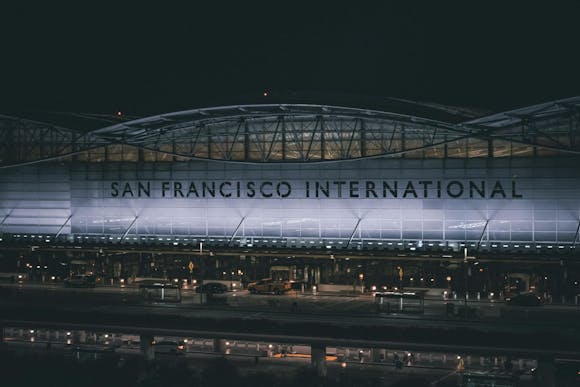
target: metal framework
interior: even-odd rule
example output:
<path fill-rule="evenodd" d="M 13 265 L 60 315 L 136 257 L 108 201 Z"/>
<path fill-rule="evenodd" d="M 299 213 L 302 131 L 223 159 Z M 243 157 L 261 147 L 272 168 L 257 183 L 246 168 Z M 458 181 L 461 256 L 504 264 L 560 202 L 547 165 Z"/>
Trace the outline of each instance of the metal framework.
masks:
<path fill-rule="evenodd" d="M 457 124 L 381 111 L 318 105 L 243 105 L 189 110 L 132 120 L 93 130 L 82 127 L 71 129 L 56 125 L 0 115 L 0 168 L 55 159 L 93 162 L 116 161 L 169 161 L 201 159 L 254 163 L 281 162 L 319 162 L 378 157 L 451 158 L 541 156 L 562 153 L 580 154 L 580 97 L 573 97 L 493 115 Z M 75 114 L 75 118 L 93 117 Z"/>
<path fill-rule="evenodd" d="M 33 162 L 70 158 L 75 155 L 83 154 L 88 150 L 107 146 L 109 142 L 90 133 L 74 130 L 57 125 L 8 116 L 0 115 L 0 167 L 25 164 Z"/>

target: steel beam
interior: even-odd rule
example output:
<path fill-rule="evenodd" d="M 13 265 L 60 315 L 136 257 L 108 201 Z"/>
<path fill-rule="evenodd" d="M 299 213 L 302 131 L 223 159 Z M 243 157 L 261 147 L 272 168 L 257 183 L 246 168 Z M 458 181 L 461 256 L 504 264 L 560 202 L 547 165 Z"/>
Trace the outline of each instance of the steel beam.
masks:
<path fill-rule="evenodd" d="M 359 218 L 352 232 L 346 245 L 346 249 L 347 248 L 349 247 L 360 224 L 362 220 L 362 218 Z"/>
<path fill-rule="evenodd" d="M 228 243 L 228 246 L 231 246 L 232 243 L 237 234 L 237 233 L 244 222 L 246 218 L 245 216 L 244 216 L 239 223 L 233 233 Z"/>
<path fill-rule="evenodd" d="M 72 218 L 73 215 L 71 214 L 65 221 L 61 226 L 55 236 L 55 238 L 58 238 L 62 231 L 66 225 Z"/>
<path fill-rule="evenodd" d="M 139 216 L 135 216 L 134 220 L 132 222 L 126 230 L 123 235 L 120 241 L 122 242 L 126 237 L 131 229 L 136 222 Z"/>
<path fill-rule="evenodd" d="M 482 241 L 486 231 L 489 221 L 489 219 L 487 219 L 484 227 L 482 231 L 482 233 L 479 239 L 477 244 L 476 251 L 479 251 L 480 245 Z"/>
<path fill-rule="evenodd" d="M 578 239 L 580 232 L 580 220 L 579 220 L 577 228 L 573 242 L 573 246 L 575 246 L 578 240 Z"/>

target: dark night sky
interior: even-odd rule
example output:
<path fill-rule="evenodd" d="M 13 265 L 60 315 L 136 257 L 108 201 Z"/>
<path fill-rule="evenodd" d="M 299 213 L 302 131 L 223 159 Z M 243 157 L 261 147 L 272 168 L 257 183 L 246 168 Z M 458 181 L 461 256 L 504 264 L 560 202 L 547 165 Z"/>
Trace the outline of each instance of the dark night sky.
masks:
<path fill-rule="evenodd" d="M 159 1 L 152 5 L 114 6 L 96 2 L 94 6 L 55 7 L 29 5 L 20 9 L 4 9 L 0 31 L 3 55 L 0 59 L 2 105 L 5 111 L 49 110 L 109 113 L 117 110 L 142 115 L 230 103 L 283 102 L 288 95 L 297 100 L 325 102 L 324 97 L 339 93 L 365 96 L 394 97 L 473 107 L 482 107 L 497 111 L 580 94 L 580 1 L 532 3 L 522 2 L 481 2 L 474 6 L 469 2 L 372 2 L 349 7 L 339 2 L 325 2 L 321 5 L 293 2 L 217 2 L 202 6 L 170 7 Z M 271 97 L 261 97 L 262 90 L 271 90 Z"/>

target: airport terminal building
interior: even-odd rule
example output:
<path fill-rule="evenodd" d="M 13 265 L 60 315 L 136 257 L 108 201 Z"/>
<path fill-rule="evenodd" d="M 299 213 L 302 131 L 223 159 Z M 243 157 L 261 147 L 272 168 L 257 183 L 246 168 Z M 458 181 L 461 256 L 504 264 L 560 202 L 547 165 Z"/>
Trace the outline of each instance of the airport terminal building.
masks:
<path fill-rule="evenodd" d="M 516 258 L 577 261 L 580 223 L 580 96 L 467 120 L 444 120 L 389 111 L 321 105 L 281 104 L 230 106 L 189 110 L 143 118 L 110 117 L 110 124 L 84 125 L 96 116 L 80 116 L 64 125 L 62 121 L 46 122 L 0 115 L 0 230 L 4 254 L 33 246 L 38 250 L 61 247 L 187 249 L 202 254 L 199 247 L 220 254 L 268 255 L 268 251 L 295 257 L 311 254 L 335 258 L 371 255 L 376 258 L 462 257 L 466 255 L 510 260 Z"/>

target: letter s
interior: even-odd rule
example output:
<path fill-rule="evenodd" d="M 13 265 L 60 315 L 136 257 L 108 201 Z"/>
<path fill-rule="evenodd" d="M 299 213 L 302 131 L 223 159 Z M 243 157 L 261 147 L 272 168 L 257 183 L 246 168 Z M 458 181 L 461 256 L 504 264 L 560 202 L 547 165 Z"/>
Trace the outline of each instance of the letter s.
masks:
<path fill-rule="evenodd" d="M 112 182 L 111 185 L 111 196 L 114 197 L 118 197 L 119 193 L 118 188 L 119 183 L 117 182 Z"/>

